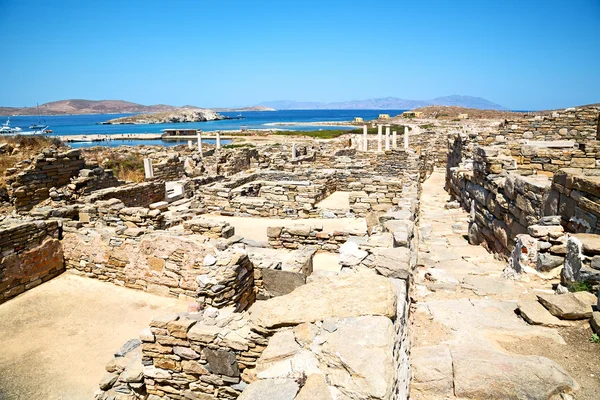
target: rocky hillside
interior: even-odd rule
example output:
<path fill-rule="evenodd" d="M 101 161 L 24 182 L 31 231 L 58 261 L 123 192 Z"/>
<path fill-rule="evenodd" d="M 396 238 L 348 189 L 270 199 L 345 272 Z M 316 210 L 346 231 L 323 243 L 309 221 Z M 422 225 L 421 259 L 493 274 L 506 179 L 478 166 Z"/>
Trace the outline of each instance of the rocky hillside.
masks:
<path fill-rule="evenodd" d="M 280 110 L 295 109 L 388 109 L 403 110 L 432 105 L 458 106 L 481 109 L 496 110 L 507 110 L 502 106 L 479 97 L 455 95 L 439 97 L 429 100 L 410 100 L 393 97 L 367 99 L 363 100 L 355 100 L 329 103 L 309 102 L 299 102 L 287 100 L 264 102 L 259 105 L 276 108 Z"/>
<path fill-rule="evenodd" d="M 428 118 L 447 119 L 457 119 L 459 114 L 468 114 L 470 119 L 506 119 L 519 118 L 525 116 L 526 112 L 518 112 L 494 110 L 484 110 L 473 108 L 469 108 L 454 106 L 427 106 L 412 110 L 410 111 L 423 112 L 424 117 Z M 534 114 L 541 114 L 544 112 L 537 112 Z"/>
<path fill-rule="evenodd" d="M 179 107 L 162 104 L 147 106 L 131 102 L 120 100 L 93 100 L 72 99 L 51 102 L 39 105 L 39 107 L 25 107 L 21 108 L 13 107 L 0 107 L 0 115 L 57 115 L 80 114 L 100 114 L 123 113 L 157 112 L 164 111 L 171 111 L 180 109 Z M 184 108 L 198 108 L 193 106 L 187 106 Z"/>
<path fill-rule="evenodd" d="M 200 122 L 218 120 L 228 119 L 228 118 L 210 109 L 181 109 L 181 110 L 151 113 L 145 113 L 108 120 L 102 124 L 158 124 L 171 123 L 194 122 Z"/>

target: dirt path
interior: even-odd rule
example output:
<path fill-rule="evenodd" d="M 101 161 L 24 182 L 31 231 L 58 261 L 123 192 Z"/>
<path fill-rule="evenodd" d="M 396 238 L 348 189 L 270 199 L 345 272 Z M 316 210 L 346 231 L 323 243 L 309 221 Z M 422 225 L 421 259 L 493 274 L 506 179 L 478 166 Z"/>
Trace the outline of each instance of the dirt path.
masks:
<path fill-rule="evenodd" d="M 462 398 L 467 399 L 493 398 L 498 399 L 559 399 L 561 393 L 570 393 L 576 399 L 596 399 L 600 389 L 599 370 L 600 346 L 586 342 L 591 334 L 587 321 L 575 323 L 572 327 L 558 329 L 529 325 L 515 313 L 518 301 L 535 299 L 537 293 L 551 293 L 551 283 L 540 281 L 525 282 L 506 280 L 501 275 L 506 263 L 497 260 L 482 247 L 469 245 L 465 237 L 468 225 L 468 215 L 463 209 L 445 209 L 449 196 L 444 190 L 444 172 L 440 170 L 433 173 L 423 185 L 420 220 L 419 269 L 415 280 L 412 330 L 413 346 L 411 360 L 413 371 L 412 399 Z"/>

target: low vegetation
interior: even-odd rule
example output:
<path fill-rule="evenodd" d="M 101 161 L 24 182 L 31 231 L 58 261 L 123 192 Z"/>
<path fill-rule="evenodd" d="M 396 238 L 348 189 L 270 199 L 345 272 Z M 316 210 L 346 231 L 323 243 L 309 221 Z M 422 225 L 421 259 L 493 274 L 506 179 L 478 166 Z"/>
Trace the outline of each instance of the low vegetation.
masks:
<path fill-rule="evenodd" d="M 590 342 L 595 343 L 600 343 L 600 336 L 597 334 L 592 334 L 591 338 L 589 340 Z"/>
<path fill-rule="evenodd" d="M 348 134 L 363 134 L 363 128 L 359 128 L 357 129 L 335 129 L 311 131 L 278 131 L 272 134 L 274 135 L 285 136 L 303 136 L 321 139 L 332 139 Z M 378 127 L 367 127 L 367 135 L 374 135 L 378 133 Z M 393 126 L 390 131 L 396 130 L 398 134 L 402 134 L 404 131 L 404 126 Z M 385 134 L 385 129 L 383 129 L 383 133 Z"/>
<path fill-rule="evenodd" d="M 26 159 L 30 159 L 38 155 L 42 150 L 53 146 L 58 148 L 66 146 L 58 139 L 53 137 L 37 136 L 18 136 L 6 136 L 0 137 L 0 184 L 4 183 L 6 170 L 15 166 L 17 163 Z"/>
<path fill-rule="evenodd" d="M 130 154 L 123 156 L 109 159 L 101 165 L 106 169 L 111 169 L 117 178 L 129 182 L 143 182 L 145 177 L 144 171 L 143 158 L 136 154 Z"/>
<path fill-rule="evenodd" d="M 573 282 L 568 285 L 568 290 L 571 292 L 581 292 L 585 291 L 589 292 L 593 292 L 593 284 L 589 281 L 580 281 L 582 282 L 575 281 L 577 282 Z"/>

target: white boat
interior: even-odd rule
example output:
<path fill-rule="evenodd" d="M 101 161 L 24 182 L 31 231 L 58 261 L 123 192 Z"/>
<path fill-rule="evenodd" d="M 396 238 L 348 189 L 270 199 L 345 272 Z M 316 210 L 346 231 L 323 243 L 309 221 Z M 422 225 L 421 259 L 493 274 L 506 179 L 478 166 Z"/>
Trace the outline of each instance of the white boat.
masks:
<path fill-rule="evenodd" d="M 48 126 L 42 126 L 41 129 L 35 129 L 31 131 L 24 131 L 18 127 L 10 127 L 10 118 L 5 122 L 0 129 L 0 134 L 9 135 L 25 135 L 23 136 L 45 135 L 52 132 L 52 131 L 48 129 Z"/>
<path fill-rule="evenodd" d="M 5 123 L 4 123 L 0 129 L 0 134 L 19 134 L 22 132 L 21 128 L 17 127 L 11 127 L 10 124 L 10 119 L 9 117 Z"/>

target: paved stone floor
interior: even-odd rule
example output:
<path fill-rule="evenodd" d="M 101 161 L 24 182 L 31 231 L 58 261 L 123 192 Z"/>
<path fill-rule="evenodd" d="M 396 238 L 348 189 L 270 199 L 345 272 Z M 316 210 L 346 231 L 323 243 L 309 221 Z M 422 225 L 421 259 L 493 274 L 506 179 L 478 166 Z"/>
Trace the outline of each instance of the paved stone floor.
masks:
<path fill-rule="evenodd" d="M 92 399 L 107 362 L 111 359 L 111 355 L 129 339 L 137 337 L 142 329 L 157 315 L 187 310 L 187 301 L 157 296 L 140 291 L 120 287 L 95 280 L 65 273 L 1 305 L 0 307 L 0 400 L 23 399 L 65 400 Z"/>
<path fill-rule="evenodd" d="M 260 241 L 267 241 L 266 231 L 268 226 L 288 226 L 296 224 L 319 225 L 323 226 L 324 231 L 328 232 L 336 230 L 351 230 L 351 231 L 364 234 L 367 230 L 367 226 L 364 218 L 335 218 L 289 219 L 227 216 L 204 214 L 201 218 L 209 218 L 230 223 L 235 229 L 235 234 L 245 238 Z"/>
<path fill-rule="evenodd" d="M 563 365 L 563 353 L 572 353 L 577 348 L 567 344 L 557 329 L 529 325 L 514 312 L 520 300 L 533 300 L 538 293 L 552 293 L 550 281 L 516 281 L 504 279 L 501 272 L 507 264 L 497 260 L 481 246 L 470 246 L 467 241 L 468 214 L 463 209 L 444 209 L 450 197 L 444 190 L 444 171 L 436 170 L 423 185 L 419 226 L 420 239 L 418 268 L 415 284 L 411 334 L 413 343 L 411 362 L 413 370 L 412 399 L 473 398 L 552 398 L 552 389 L 578 386 L 570 376 L 581 382 L 575 367 L 565 371 L 556 361 Z M 510 353 L 515 343 L 529 343 L 528 348 Z M 547 349 L 553 349 L 554 361 L 538 355 L 551 356 Z M 585 331 L 587 322 L 583 322 L 574 328 Z"/>

